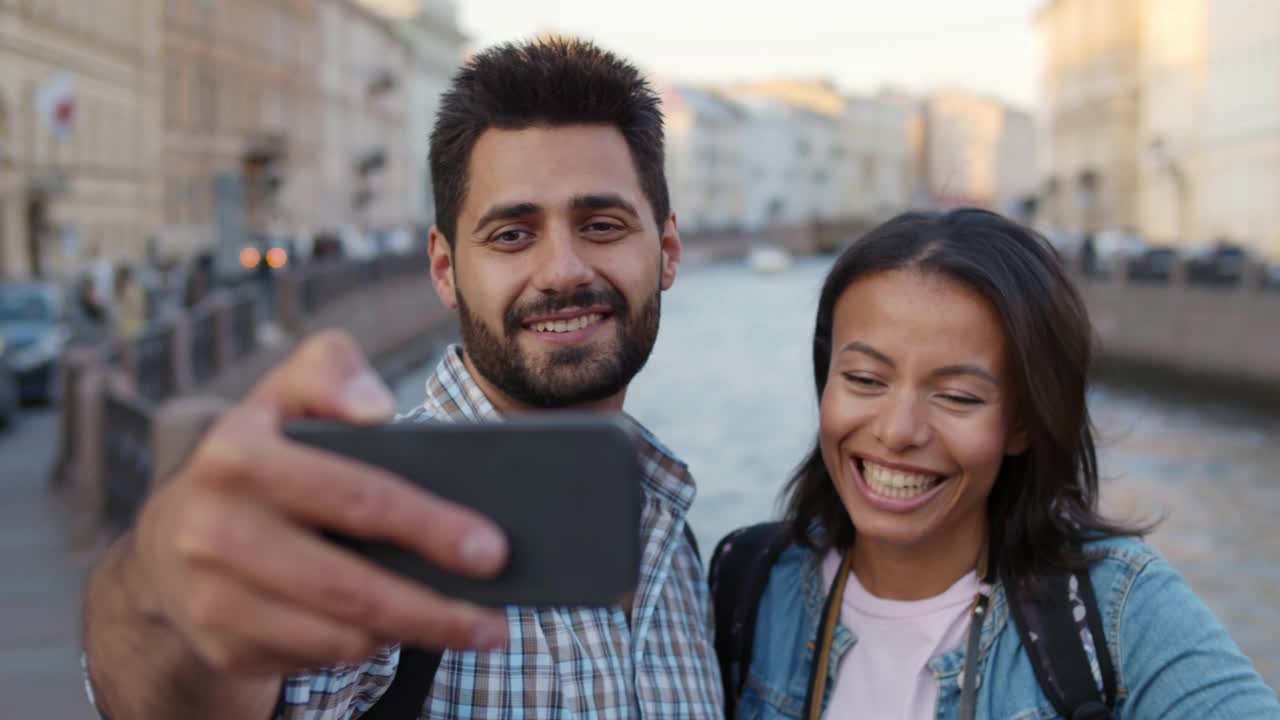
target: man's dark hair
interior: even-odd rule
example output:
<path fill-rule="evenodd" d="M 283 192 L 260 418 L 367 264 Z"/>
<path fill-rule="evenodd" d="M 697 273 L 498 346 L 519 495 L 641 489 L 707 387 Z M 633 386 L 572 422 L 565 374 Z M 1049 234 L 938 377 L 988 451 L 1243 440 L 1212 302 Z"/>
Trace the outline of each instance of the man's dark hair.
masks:
<path fill-rule="evenodd" d="M 659 97 L 635 66 L 587 41 L 556 38 L 520 44 L 506 43 L 488 49 L 470 59 L 453 78 L 450 89 L 442 97 L 441 108 L 430 139 L 430 161 L 437 225 L 452 247 L 456 243 L 457 221 L 467 188 L 470 155 L 481 133 L 490 128 L 515 130 L 539 126 L 556 127 L 581 124 L 612 125 L 623 134 L 639 177 L 641 187 L 653 209 L 657 225 L 661 228 L 669 213 L 669 200 L 664 168 L 664 132 Z"/>
<path fill-rule="evenodd" d="M 907 212 L 879 226 L 850 246 L 832 265 L 820 295 L 812 347 L 813 378 L 819 401 L 826 386 L 831 362 L 835 308 L 845 291 L 860 279 L 889 271 L 912 270 L 957 282 L 984 297 L 999 314 L 1009 345 L 1009 370 L 1016 422 L 1030 434 L 1028 451 L 1003 460 L 988 501 L 989 541 L 999 567 L 1018 579 L 1053 570 L 1078 570 L 1086 564 L 1079 546 L 1090 538 L 1144 534 L 1151 526 L 1125 525 L 1107 520 L 1098 513 L 1099 490 L 1096 451 L 1086 398 L 1092 355 L 1092 329 L 1084 301 L 1047 242 L 1031 230 L 992 212 L 964 208 L 945 213 Z M 850 547 L 856 532 L 827 471 L 819 445 L 815 444 L 784 490 L 790 529 L 796 541 L 823 551 Z"/>

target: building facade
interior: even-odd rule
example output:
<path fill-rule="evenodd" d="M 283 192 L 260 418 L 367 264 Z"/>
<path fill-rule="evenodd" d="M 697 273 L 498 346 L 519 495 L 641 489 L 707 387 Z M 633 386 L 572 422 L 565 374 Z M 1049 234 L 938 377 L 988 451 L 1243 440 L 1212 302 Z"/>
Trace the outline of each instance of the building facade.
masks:
<path fill-rule="evenodd" d="M 1262 0 L 1052 0 L 1037 15 L 1037 26 L 1044 42 L 1043 83 L 1048 130 L 1042 141 L 1049 159 L 1043 188 L 1045 205 L 1056 225 L 1074 234 L 1113 228 L 1132 231 L 1149 244 L 1196 247 L 1224 241 L 1246 245 L 1268 258 L 1280 255 L 1280 5 Z"/>
<path fill-rule="evenodd" d="M 149 67 L 155 41 L 148 18 L 155 12 L 154 0 L 96 0 L 90 4 L 63 0 L 0 0 L 0 277 L 65 276 L 80 270 L 97 251 L 108 260 L 140 254 L 155 223 L 157 185 L 153 178 L 154 95 Z"/>
<path fill-rule="evenodd" d="M 922 160 L 919 165 L 924 173 L 923 184 L 931 204 L 941 207 L 976 206 L 1007 212 L 1015 211 L 1019 202 L 1036 191 L 1036 139 L 1034 125 L 1030 114 L 1011 108 L 997 99 L 961 90 L 935 92 L 922 101 Z"/>
<path fill-rule="evenodd" d="M 1280 4 L 1263 0 L 1211 0 L 1208 11 L 1205 122 L 1202 193 L 1198 211 L 1204 239 L 1223 238 L 1248 245 L 1274 261 L 1280 261 Z"/>
<path fill-rule="evenodd" d="M 743 220 L 746 180 L 743 163 L 747 148 L 744 142 L 745 114 L 743 109 L 714 91 L 686 86 L 670 86 L 662 89 L 663 111 L 666 122 L 666 169 L 669 191 L 681 231 L 689 233 L 714 233 L 731 232 L 741 227 Z"/>
<path fill-rule="evenodd" d="M 410 48 L 388 17 L 352 0 L 324 0 L 320 10 L 323 42 L 320 82 L 323 154 L 318 197 L 324 206 L 313 217 L 323 232 L 336 232 L 347 238 L 348 252 L 370 252 L 391 233 L 406 226 L 412 220 L 409 185 L 410 154 L 408 150 L 409 74 L 412 61 Z"/>
<path fill-rule="evenodd" d="M 441 95 L 445 92 L 465 53 L 467 38 L 459 31 L 456 8 L 452 0 L 363 0 L 393 19 L 393 26 L 410 49 L 411 58 L 407 79 L 407 158 L 405 187 L 407 194 L 408 211 L 413 224 L 421 229 L 435 222 L 435 208 L 428 157 L 430 136 L 439 108 Z"/>
<path fill-rule="evenodd" d="M 1043 218 L 1056 231 L 1078 236 L 1110 228 L 1135 230 L 1139 224 L 1138 185 L 1143 71 L 1142 58 L 1142 0 L 1049 0 L 1037 13 L 1035 21 L 1043 50 L 1040 80 L 1044 133 L 1044 179 L 1042 189 Z"/>
<path fill-rule="evenodd" d="M 908 112 L 900 105 L 873 98 L 849 97 L 847 101 L 843 122 L 847 154 L 842 175 L 846 218 L 864 225 L 881 222 L 906 209 L 910 205 L 911 169 L 908 129 Z"/>
<path fill-rule="evenodd" d="M 236 267 L 239 250 L 246 243 L 294 240 L 305 232 L 321 206 L 316 184 L 321 137 L 320 113 L 322 105 L 315 65 L 324 49 L 320 29 L 321 0 L 219 0 L 215 2 L 165 2 L 160 10 L 161 44 L 159 59 L 161 138 L 157 172 L 162 183 L 159 237 L 162 255 L 177 259 L 201 252 L 213 252 L 220 270 Z"/>

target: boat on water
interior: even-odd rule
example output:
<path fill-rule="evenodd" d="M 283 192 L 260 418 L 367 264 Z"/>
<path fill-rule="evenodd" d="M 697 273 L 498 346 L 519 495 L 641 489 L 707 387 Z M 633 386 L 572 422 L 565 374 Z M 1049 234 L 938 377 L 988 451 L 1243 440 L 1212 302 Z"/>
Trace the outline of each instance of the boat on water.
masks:
<path fill-rule="evenodd" d="M 760 273 L 777 273 L 788 269 L 792 263 L 792 257 L 786 250 L 773 246 L 758 246 L 751 250 L 747 258 L 747 264 L 753 270 Z"/>

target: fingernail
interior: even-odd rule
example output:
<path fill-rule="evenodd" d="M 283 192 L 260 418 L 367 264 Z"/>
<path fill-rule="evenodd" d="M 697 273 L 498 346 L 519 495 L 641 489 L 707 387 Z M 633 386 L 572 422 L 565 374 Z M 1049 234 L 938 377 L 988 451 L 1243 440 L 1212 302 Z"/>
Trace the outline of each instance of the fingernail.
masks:
<path fill-rule="evenodd" d="M 498 650 L 505 646 L 508 629 L 505 617 L 500 619 L 486 620 L 481 622 L 474 636 L 474 644 L 476 649 L 483 650 Z"/>
<path fill-rule="evenodd" d="M 488 571 L 496 568 L 501 562 L 506 550 L 506 541 L 502 535 L 488 528 L 477 528 L 465 536 L 460 546 L 461 561 L 470 568 L 480 571 Z"/>
<path fill-rule="evenodd" d="M 343 408 L 358 421 L 372 422 L 385 420 L 394 414 L 394 399 L 380 378 L 371 371 L 366 371 L 350 381 L 343 393 Z"/>

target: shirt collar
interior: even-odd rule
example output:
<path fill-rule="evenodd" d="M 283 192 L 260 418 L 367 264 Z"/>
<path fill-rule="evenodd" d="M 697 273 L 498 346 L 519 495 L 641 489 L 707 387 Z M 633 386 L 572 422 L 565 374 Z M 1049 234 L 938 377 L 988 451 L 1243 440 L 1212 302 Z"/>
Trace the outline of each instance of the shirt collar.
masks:
<path fill-rule="evenodd" d="M 423 404 L 410 418 L 424 414 L 436 420 L 457 421 L 499 421 L 502 417 L 469 371 L 463 359 L 461 345 L 453 344 L 448 347 L 436 369 L 426 382 L 426 397 Z M 643 476 L 643 485 L 646 495 L 668 505 L 680 515 L 686 514 L 696 495 L 696 487 L 686 464 L 681 461 L 646 428 L 624 412 L 621 417 L 636 446 Z"/>

